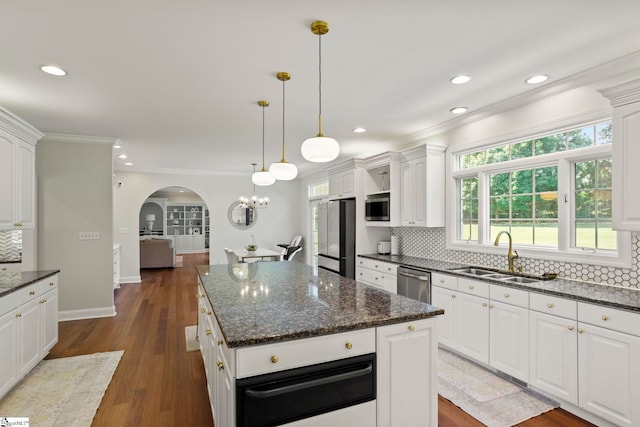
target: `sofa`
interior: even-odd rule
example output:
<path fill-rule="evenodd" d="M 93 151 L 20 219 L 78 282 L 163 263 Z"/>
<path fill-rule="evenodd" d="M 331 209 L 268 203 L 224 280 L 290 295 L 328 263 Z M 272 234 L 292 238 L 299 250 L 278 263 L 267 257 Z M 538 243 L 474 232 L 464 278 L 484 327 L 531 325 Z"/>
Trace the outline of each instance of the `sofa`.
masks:
<path fill-rule="evenodd" d="M 140 268 L 156 268 L 175 267 L 175 249 L 172 240 L 160 238 L 151 238 L 149 239 L 140 240 Z"/>

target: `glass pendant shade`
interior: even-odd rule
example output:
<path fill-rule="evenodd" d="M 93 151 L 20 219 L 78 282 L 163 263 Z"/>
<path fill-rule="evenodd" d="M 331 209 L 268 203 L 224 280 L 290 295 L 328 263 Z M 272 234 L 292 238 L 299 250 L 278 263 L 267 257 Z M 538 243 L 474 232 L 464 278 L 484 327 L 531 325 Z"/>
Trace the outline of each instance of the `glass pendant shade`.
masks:
<path fill-rule="evenodd" d="M 262 186 L 268 186 L 274 184 L 276 179 L 272 176 L 270 172 L 263 169 L 262 171 L 256 172 L 252 175 L 252 181 L 255 185 Z"/>
<path fill-rule="evenodd" d="M 277 180 L 286 180 L 284 181 L 293 180 L 297 175 L 298 171 L 297 167 L 293 163 L 289 163 L 285 161 L 280 161 L 282 162 L 272 163 L 269 168 L 269 173 Z"/>
<path fill-rule="evenodd" d="M 332 161 L 338 157 L 340 151 L 340 147 L 337 141 L 333 138 L 322 136 L 318 136 L 309 138 L 304 141 L 301 147 L 301 153 L 306 160 L 319 163 Z"/>

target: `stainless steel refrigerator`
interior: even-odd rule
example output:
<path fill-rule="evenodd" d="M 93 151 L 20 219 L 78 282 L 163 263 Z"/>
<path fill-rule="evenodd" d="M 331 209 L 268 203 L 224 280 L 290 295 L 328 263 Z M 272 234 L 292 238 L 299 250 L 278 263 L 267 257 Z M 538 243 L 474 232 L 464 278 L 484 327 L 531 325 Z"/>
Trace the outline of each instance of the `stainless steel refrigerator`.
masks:
<path fill-rule="evenodd" d="M 355 278 L 355 230 L 356 210 L 355 199 L 341 199 L 318 204 L 318 267 L 331 271 L 350 278 Z"/>

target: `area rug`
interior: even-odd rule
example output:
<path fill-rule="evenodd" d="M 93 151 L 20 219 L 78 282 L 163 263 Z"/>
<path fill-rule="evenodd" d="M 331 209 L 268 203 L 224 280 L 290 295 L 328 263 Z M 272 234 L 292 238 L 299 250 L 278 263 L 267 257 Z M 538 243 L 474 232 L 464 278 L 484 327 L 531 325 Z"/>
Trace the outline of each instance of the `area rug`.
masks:
<path fill-rule="evenodd" d="M 559 406 L 556 402 L 497 376 L 492 372 L 476 364 L 443 349 L 439 349 L 438 374 L 438 391 L 440 395 L 449 400 L 466 412 L 489 427 L 505 427 L 514 425 L 553 409 Z"/>
<path fill-rule="evenodd" d="M 199 350 L 199 343 L 196 336 L 197 330 L 197 326 L 195 325 L 185 327 L 185 331 L 186 351 L 190 352 Z"/>
<path fill-rule="evenodd" d="M 0 401 L 0 417 L 28 417 L 30 427 L 89 427 L 122 356 L 124 351 L 110 352 L 47 360 L 42 361 Z"/>

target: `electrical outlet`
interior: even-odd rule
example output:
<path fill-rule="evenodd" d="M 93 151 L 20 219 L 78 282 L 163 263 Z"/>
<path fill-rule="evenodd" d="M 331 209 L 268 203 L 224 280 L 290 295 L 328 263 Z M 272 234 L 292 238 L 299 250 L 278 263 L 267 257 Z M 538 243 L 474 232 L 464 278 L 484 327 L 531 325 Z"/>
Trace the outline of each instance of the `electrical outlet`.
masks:
<path fill-rule="evenodd" d="M 95 231 L 93 232 L 80 232 L 79 235 L 79 239 L 82 240 L 98 240 L 99 238 L 99 232 Z"/>

